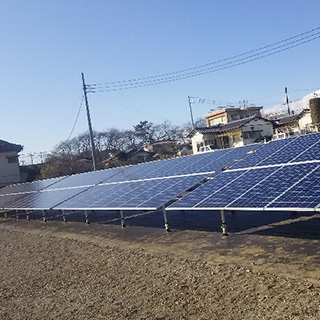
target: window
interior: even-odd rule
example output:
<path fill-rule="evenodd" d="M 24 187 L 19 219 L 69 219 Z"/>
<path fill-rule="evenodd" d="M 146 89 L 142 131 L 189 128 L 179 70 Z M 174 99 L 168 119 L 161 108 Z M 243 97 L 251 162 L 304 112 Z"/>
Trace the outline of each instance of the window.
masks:
<path fill-rule="evenodd" d="M 256 134 L 255 132 L 244 132 L 243 135 L 244 140 L 245 139 L 253 138 L 257 135 Z"/>
<path fill-rule="evenodd" d="M 8 156 L 7 159 L 8 159 L 8 163 L 18 163 L 18 156 Z"/>
<path fill-rule="evenodd" d="M 231 114 L 231 121 L 234 121 L 239 119 L 239 115 L 237 114 Z"/>
<path fill-rule="evenodd" d="M 205 140 L 205 145 L 212 145 L 213 144 L 213 140 Z"/>

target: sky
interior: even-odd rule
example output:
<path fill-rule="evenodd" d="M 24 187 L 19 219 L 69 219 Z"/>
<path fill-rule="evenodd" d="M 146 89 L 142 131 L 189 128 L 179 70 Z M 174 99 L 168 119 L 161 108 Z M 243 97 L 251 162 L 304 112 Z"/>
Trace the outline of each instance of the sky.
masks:
<path fill-rule="evenodd" d="M 71 138 L 87 130 L 87 120 L 84 106 L 81 102 L 83 97 L 81 73 L 84 73 L 86 84 L 106 83 L 157 76 L 208 64 L 269 45 L 319 27 L 320 0 L 270 0 L 266 1 L 242 0 L 73 0 L 0 0 L 0 40 L 2 45 L 0 50 L 1 84 L 0 104 L 2 112 L 0 139 L 23 145 L 22 159 L 27 160 L 30 153 L 50 152 L 60 142 L 68 138 L 72 130 L 80 107 L 80 113 Z M 284 87 L 288 88 L 289 97 L 293 104 L 320 89 L 319 79 L 320 69 L 319 59 L 320 39 L 316 39 L 300 46 L 244 64 L 177 80 L 125 90 L 95 92 L 88 95 L 93 130 L 102 131 L 112 128 L 130 129 L 144 119 L 157 124 L 169 119 L 173 125 L 181 125 L 190 121 L 188 97 L 200 97 L 212 103 L 196 103 L 192 105 L 195 118 L 200 118 L 212 109 L 228 105 L 238 106 L 239 101 L 247 100 L 249 104 L 263 106 L 265 110 L 279 110 L 285 101 Z"/>

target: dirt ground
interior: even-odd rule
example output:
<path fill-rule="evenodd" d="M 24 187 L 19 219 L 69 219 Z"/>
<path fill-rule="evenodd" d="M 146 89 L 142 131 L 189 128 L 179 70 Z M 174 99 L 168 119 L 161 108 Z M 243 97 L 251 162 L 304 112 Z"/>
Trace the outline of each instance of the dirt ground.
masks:
<path fill-rule="evenodd" d="M 123 229 L 116 225 L 86 224 L 78 222 L 63 223 L 59 221 L 41 222 L 0 218 L 0 319 L 320 319 L 320 240 L 236 233 L 224 238 L 219 232 L 180 230 L 167 234 L 161 229 L 132 226 Z"/>

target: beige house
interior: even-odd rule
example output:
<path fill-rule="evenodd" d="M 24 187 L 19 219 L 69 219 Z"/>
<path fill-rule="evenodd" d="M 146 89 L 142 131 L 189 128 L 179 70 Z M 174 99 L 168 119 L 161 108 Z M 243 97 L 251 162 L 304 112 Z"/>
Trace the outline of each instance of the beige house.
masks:
<path fill-rule="evenodd" d="M 204 115 L 204 116 L 206 120 L 207 127 L 211 127 L 218 124 L 225 124 L 243 119 L 249 117 L 255 116 L 256 115 L 260 117 L 261 117 L 261 109 L 264 107 L 247 107 L 245 108 L 226 108 L 211 112 L 211 113 Z"/>
<path fill-rule="evenodd" d="M 150 152 L 152 152 L 156 154 L 161 158 L 169 157 L 177 154 L 177 141 L 175 140 L 159 140 L 150 143 L 144 146 L 144 150 Z"/>
<path fill-rule="evenodd" d="M 210 149 L 222 149 L 234 147 L 238 147 L 266 140 L 270 140 L 273 134 L 273 122 L 256 115 L 243 119 L 225 124 L 218 124 L 213 126 L 202 128 L 196 128 L 188 135 L 191 137 L 193 153 L 201 152 L 205 146 L 210 146 Z"/>
<path fill-rule="evenodd" d="M 0 140 L 0 187 L 11 184 L 21 182 L 19 163 L 18 158 L 18 154 L 23 148 L 21 145 L 13 144 L 3 140 Z"/>

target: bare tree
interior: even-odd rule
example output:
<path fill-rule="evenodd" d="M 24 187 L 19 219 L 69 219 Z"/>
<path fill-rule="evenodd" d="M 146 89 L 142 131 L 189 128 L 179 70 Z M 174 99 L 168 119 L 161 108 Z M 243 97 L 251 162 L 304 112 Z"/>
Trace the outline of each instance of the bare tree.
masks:
<path fill-rule="evenodd" d="M 109 157 L 111 152 L 117 155 L 117 160 L 114 165 L 125 164 L 127 160 L 125 151 L 133 148 L 141 143 L 145 144 L 159 140 L 174 140 L 178 141 L 180 145 L 185 145 L 190 142 L 186 139 L 187 133 L 191 131 L 191 124 L 180 127 L 171 123 L 168 119 L 162 123 L 157 124 L 144 120 L 133 126 L 133 130 L 121 130 L 113 128 L 100 132 L 94 132 L 94 140 L 99 162 L 103 161 Z M 42 171 L 42 176 L 47 178 L 56 176 L 82 172 L 91 170 L 91 148 L 89 134 L 86 131 L 70 140 L 60 142 L 55 148 L 53 152 L 47 159 L 47 164 Z M 196 123 L 202 126 L 205 125 L 202 120 L 198 120 Z"/>

